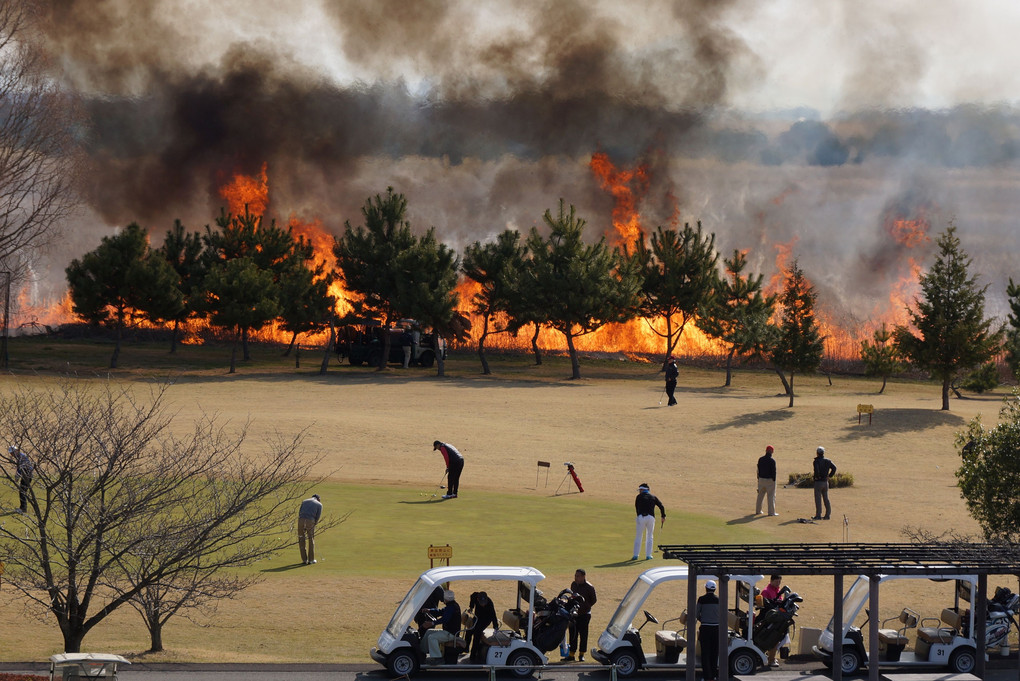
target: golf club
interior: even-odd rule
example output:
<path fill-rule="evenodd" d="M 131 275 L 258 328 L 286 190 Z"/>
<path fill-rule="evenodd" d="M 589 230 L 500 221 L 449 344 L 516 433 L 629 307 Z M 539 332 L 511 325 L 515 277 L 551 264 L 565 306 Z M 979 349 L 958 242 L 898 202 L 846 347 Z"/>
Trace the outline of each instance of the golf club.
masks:
<path fill-rule="evenodd" d="M 658 402 L 659 406 L 661 406 L 662 399 L 665 394 L 666 391 L 665 386 L 661 395 Z"/>
<path fill-rule="evenodd" d="M 436 490 L 431 494 L 430 498 L 434 498 L 438 496 L 439 492 L 446 488 L 444 484 L 448 471 L 444 472 L 443 476 L 440 481 Z"/>

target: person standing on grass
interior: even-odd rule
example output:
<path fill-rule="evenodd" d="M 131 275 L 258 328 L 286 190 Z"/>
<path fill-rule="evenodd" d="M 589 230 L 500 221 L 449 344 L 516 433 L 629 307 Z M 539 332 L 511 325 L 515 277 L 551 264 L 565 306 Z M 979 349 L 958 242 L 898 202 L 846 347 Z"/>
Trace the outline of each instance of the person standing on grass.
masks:
<path fill-rule="evenodd" d="M 569 622 L 569 653 L 563 661 L 573 661 L 576 655 L 577 661 L 584 661 L 584 655 L 587 648 L 590 621 L 591 617 L 591 608 L 597 601 L 596 589 L 586 580 L 586 571 L 582 569 L 576 569 L 574 579 L 570 586 L 570 590 L 576 595 L 581 597 L 582 601 L 575 617 Z"/>
<path fill-rule="evenodd" d="M 638 489 L 638 494 L 635 500 L 636 520 L 636 532 L 632 560 L 637 560 L 641 546 L 642 533 L 645 535 L 645 560 L 650 560 L 652 556 L 654 525 L 655 515 L 654 517 L 655 508 L 659 507 L 661 518 L 661 523 L 660 527 L 664 525 L 666 514 L 663 505 L 659 499 L 650 493 L 650 489 L 647 483 L 641 483 Z"/>
<path fill-rule="evenodd" d="M 433 444 L 433 450 L 439 450 L 444 458 L 448 475 L 448 487 L 447 494 L 443 494 L 443 499 L 457 498 L 459 490 L 459 481 L 464 465 L 464 458 L 460 453 L 453 445 L 436 440 Z"/>
<path fill-rule="evenodd" d="M 829 520 L 831 513 L 831 508 L 828 496 L 829 480 L 835 474 L 837 469 L 831 461 L 825 457 L 825 447 L 819 446 L 816 450 L 816 457 L 813 462 L 814 497 L 815 503 L 815 515 L 812 519 L 817 520 L 822 519 Z M 825 516 L 821 515 L 823 502 L 825 510 Z"/>
<path fill-rule="evenodd" d="M 30 492 L 30 488 L 34 470 L 34 465 L 28 455 L 17 446 L 9 446 L 9 454 L 15 457 L 16 469 L 16 476 L 18 480 L 19 497 L 20 505 L 19 512 L 24 515 L 27 511 L 27 506 Z"/>
<path fill-rule="evenodd" d="M 673 406 L 677 404 L 674 393 L 677 385 L 677 381 L 679 373 L 676 358 L 671 355 L 668 360 L 665 371 L 665 391 L 668 396 L 668 406 Z"/>
<path fill-rule="evenodd" d="M 703 681 L 715 681 L 717 676 L 719 657 L 719 636 L 720 616 L 719 600 L 716 594 L 716 582 L 710 579 L 706 584 L 706 592 L 697 600 L 696 611 L 696 619 L 699 623 L 698 638 L 700 646 L 700 656 L 703 673 Z"/>
<path fill-rule="evenodd" d="M 765 454 L 757 460 L 757 482 L 758 490 L 755 515 L 762 514 L 763 501 L 767 495 L 768 516 L 777 516 L 775 504 L 777 469 L 773 456 L 774 448 L 770 445 L 765 448 Z"/>
<path fill-rule="evenodd" d="M 306 565 L 316 564 L 314 545 L 314 538 L 315 526 L 321 517 L 322 506 L 319 494 L 314 494 L 309 498 L 301 502 L 299 510 L 297 529 L 299 547 L 302 563 Z M 306 549 L 306 538 L 307 540 L 307 552 Z"/>

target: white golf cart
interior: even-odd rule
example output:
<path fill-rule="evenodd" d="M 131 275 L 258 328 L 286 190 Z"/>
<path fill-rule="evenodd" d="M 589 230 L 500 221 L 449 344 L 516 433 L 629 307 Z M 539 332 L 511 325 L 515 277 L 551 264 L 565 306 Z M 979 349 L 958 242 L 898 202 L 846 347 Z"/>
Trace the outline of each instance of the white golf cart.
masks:
<path fill-rule="evenodd" d="M 532 643 L 532 633 L 535 620 L 536 584 L 546 577 L 533 567 L 473 566 L 447 566 L 430 569 L 421 575 L 400 603 L 370 654 L 373 659 L 383 664 L 393 676 L 410 676 L 423 668 L 444 670 L 491 666 L 509 668 L 514 676 L 521 678 L 530 676 L 535 668 L 547 664 L 549 659 Z M 524 630 L 523 636 L 512 628 L 497 631 L 487 638 L 485 665 L 473 665 L 454 662 L 426 665 L 426 650 L 422 647 L 423 633 L 412 626 L 426 601 L 437 588 L 450 583 L 464 580 L 479 581 L 516 581 L 517 606 L 514 610 L 519 628 Z M 462 638 L 453 644 L 464 644 Z"/>
<path fill-rule="evenodd" d="M 650 622 L 658 624 L 659 620 L 651 613 L 641 608 L 652 591 L 661 584 L 677 580 L 688 580 L 688 566 L 667 566 L 648 569 L 638 577 L 618 606 L 605 630 L 598 638 L 597 647 L 592 649 L 592 656 L 604 665 L 615 664 L 618 676 L 628 677 L 641 669 L 685 669 L 690 655 L 683 650 L 696 644 L 690 633 L 694 618 L 684 610 L 681 615 L 664 621 L 661 629 L 655 632 L 655 655 L 647 654 L 643 650 L 640 629 Z M 736 675 L 754 674 L 758 667 L 767 663 L 767 654 L 755 646 L 751 639 L 754 623 L 754 608 L 740 609 L 741 601 L 753 600 L 754 585 L 763 579 L 763 575 L 730 575 L 730 580 L 735 583 L 735 607 L 728 611 L 729 636 L 728 657 L 730 671 Z M 665 625 L 676 620 L 683 627 L 681 631 L 666 630 Z M 637 615 L 643 612 L 644 621 L 638 628 L 631 626 Z M 717 579 L 710 575 L 698 575 L 699 580 Z"/>
<path fill-rule="evenodd" d="M 92 678 L 103 678 L 109 681 L 116 681 L 118 664 L 131 664 L 128 660 L 121 656 L 113 654 L 95 653 L 63 653 L 50 656 L 49 681 L 77 681 Z"/>
<path fill-rule="evenodd" d="M 898 616 L 883 621 L 879 630 L 879 665 L 883 667 L 947 666 L 955 673 L 972 673 L 976 665 L 977 645 L 975 635 L 973 608 L 961 609 L 961 591 L 966 602 L 974 602 L 977 579 L 974 575 L 947 574 L 942 575 L 884 575 L 879 577 L 879 586 L 894 580 L 925 578 L 938 582 L 952 581 L 955 586 L 954 606 L 943 609 L 939 617 L 921 618 L 910 608 L 903 608 Z M 843 600 L 843 619 L 841 669 L 844 676 L 853 674 L 867 664 L 868 657 L 861 627 L 852 625 L 869 600 L 870 579 L 863 575 L 858 577 L 846 593 Z M 833 620 L 830 621 L 812 650 L 830 670 L 833 664 Z M 916 634 L 913 651 L 905 652 L 912 628 Z M 894 628 L 885 628 L 889 622 L 895 622 Z"/>

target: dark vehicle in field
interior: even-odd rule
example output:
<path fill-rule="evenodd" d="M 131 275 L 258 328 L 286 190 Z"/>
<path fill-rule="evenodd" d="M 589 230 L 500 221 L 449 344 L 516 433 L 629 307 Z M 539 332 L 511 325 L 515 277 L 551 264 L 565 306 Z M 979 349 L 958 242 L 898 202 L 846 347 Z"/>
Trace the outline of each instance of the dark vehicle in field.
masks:
<path fill-rule="evenodd" d="M 337 332 L 336 352 L 341 362 L 346 357 L 351 365 L 356 366 L 366 365 L 377 366 L 384 350 L 385 334 L 389 333 L 390 341 L 388 363 L 403 365 L 404 354 L 401 340 L 405 333 L 409 335 L 411 344 L 410 366 L 432 367 L 436 359 L 432 333 L 422 333 L 416 324 L 409 320 L 403 320 L 396 325 L 385 328 L 377 322 L 369 322 L 340 327 Z M 446 344 L 444 339 L 439 338 L 442 359 L 446 359 Z"/>

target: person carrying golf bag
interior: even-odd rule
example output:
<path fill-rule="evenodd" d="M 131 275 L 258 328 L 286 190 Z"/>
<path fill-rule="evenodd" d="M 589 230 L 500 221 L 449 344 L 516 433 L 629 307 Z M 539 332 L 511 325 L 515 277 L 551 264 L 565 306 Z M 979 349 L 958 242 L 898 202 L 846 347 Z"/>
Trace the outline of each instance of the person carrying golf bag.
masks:
<path fill-rule="evenodd" d="M 447 494 L 443 495 L 443 499 L 457 498 L 459 489 L 459 481 L 464 465 L 464 461 L 463 457 L 460 453 L 453 445 L 436 440 L 433 444 L 433 450 L 439 450 L 444 458 L 448 475 L 448 487 Z"/>

